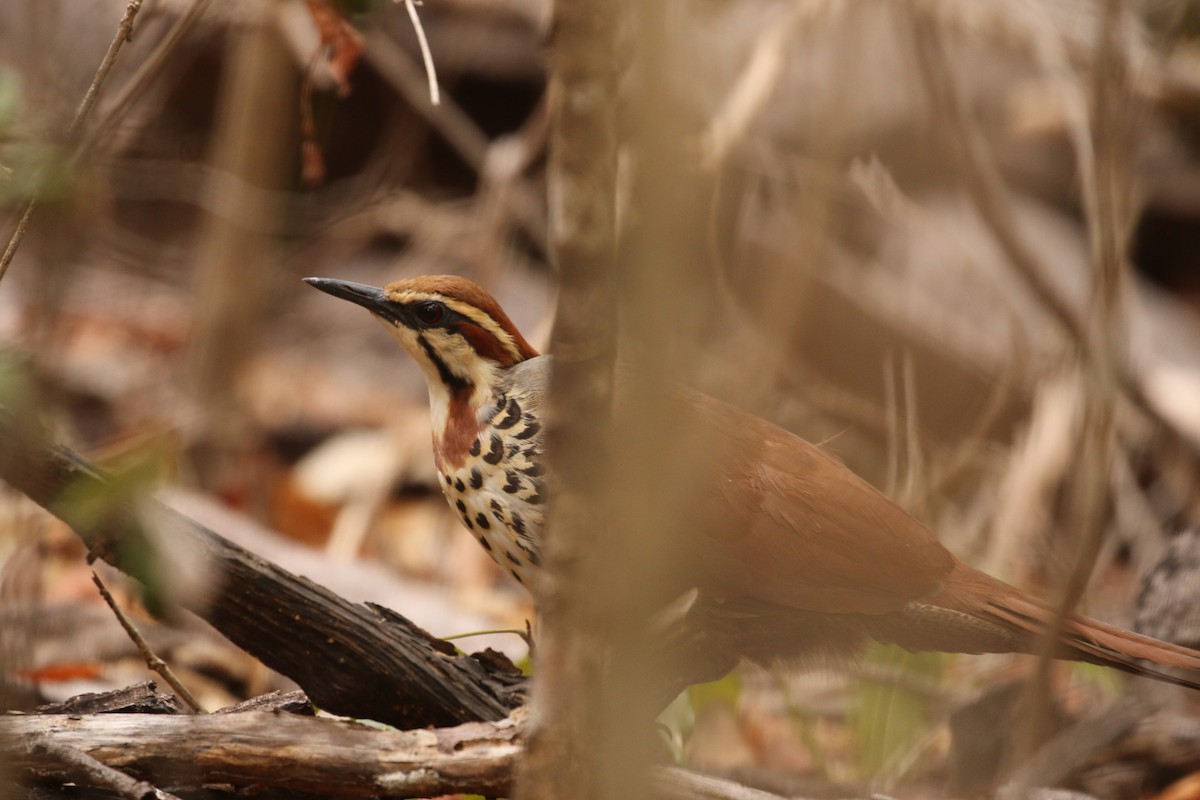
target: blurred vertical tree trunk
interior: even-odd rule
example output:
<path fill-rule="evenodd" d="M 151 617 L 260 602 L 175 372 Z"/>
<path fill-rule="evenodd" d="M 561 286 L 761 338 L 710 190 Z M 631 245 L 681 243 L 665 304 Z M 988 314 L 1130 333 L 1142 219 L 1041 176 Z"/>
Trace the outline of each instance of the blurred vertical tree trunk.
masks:
<path fill-rule="evenodd" d="M 283 211 L 279 200 L 293 156 L 298 76 L 275 24 L 279 0 L 251 0 L 245 20 L 230 32 L 230 54 L 224 74 L 217 131 L 211 161 L 213 169 L 207 190 L 210 214 L 198 244 L 193 330 L 187 376 L 194 413 L 189 438 L 190 460 L 201 486 L 220 489 L 231 481 L 229 469 L 235 455 L 253 447 L 251 428 L 244 420 L 236 394 L 238 373 L 252 350 L 267 300 L 279 279 L 277 237 Z"/>
<path fill-rule="evenodd" d="M 677 409 L 665 403 L 667 385 L 682 378 L 694 361 L 695 333 L 702 320 L 694 290 L 702 261 L 704 204 L 690 149 L 687 118 L 670 88 L 671 47 L 682 40 L 671 32 L 665 6 L 609 2 L 562 2 L 557 5 L 552 60 L 555 116 L 550 175 L 551 222 L 561 290 L 554 342 L 551 444 L 554 488 L 550 520 L 550 576 L 539 592 L 542 628 L 534 697 L 534 728 L 519 785 L 520 798 L 635 798 L 649 796 L 648 767 L 655 752 L 653 720 L 670 657 L 650 633 L 650 617 L 668 600 L 680 533 L 678 521 L 696 470 L 704 468 L 704 439 L 682 429 Z M 628 214 L 617 214 L 617 147 L 630 166 Z M 613 384 L 613 354 L 616 342 L 633 378 Z M 632 112 L 627 125 L 617 125 L 618 108 Z M 628 220 L 629 231 L 617 231 L 617 217 Z M 615 239 L 626 241 L 617 264 Z"/>
<path fill-rule="evenodd" d="M 535 720 L 516 794 L 525 800 L 610 796 L 601 788 L 612 765 L 603 750 L 605 705 L 613 700 L 604 672 L 604 654 L 612 638 L 612 618 L 605 605 L 611 591 L 603 582 L 614 566 L 597 557 L 610 531 L 609 517 L 600 511 L 612 502 L 611 426 L 615 332 L 614 288 L 617 65 L 613 57 L 621 0 L 562 0 L 556 3 L 551 59 L 552 128 L 548 187 L 553 256 L 559 270 L 560 294 L 552 345 L 556 358 L 550 410 L 549 444 L 554 486 L 549 519 L 548 574 L 538 589 L 541 630 L 534 696 Z M 632 790 L 625 773 L 624 788 Z"/>

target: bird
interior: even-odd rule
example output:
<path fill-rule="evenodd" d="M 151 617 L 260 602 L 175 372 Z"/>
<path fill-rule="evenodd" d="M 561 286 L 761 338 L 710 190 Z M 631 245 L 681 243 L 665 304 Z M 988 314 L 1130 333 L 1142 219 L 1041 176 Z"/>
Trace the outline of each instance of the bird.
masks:
<path fill-rule="evenodd" d="M 1200 690 L 1200 652 L 1079 615 L 1060 620 L 1050 605 L 957 559 L 929 528 L 818 445 L 721 400 L 688 389 L 675 401 L 715 442 L 711 450 L 721 456 L 697 476 L 688 568 L 680 572 L 727 613 L 738 654 L 759 662 L 787 660 L 811 652 L 850 656 L 872 639 L 914 651 L 965 653 L 1039 653 L 1046 635 L 1055 630 L 1054 658 L 1092 663 Z M 467 277 L 440 275 L 404 279 L 379 287 L 329 278 L 304 278 L 310 286 L 369 310 L 420 366 L 428 386 L 434 459 L 446 500 L 489 555 L 518 582 L 531 589 L 543 565 L 542 539 L 548 490 L 544 458 L 544 417 L 553 360 L 530 345 L 490 293 Z"/>

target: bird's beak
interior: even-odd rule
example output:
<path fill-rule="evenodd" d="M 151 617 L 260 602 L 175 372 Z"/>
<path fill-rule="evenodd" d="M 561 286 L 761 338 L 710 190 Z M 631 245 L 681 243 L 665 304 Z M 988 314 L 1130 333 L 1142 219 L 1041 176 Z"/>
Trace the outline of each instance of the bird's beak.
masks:
<path fill-rule="evenodd" d="M 362 306 L 373 313 L 393 322 L 397 319 L 396 306 L 387 296 L 383 289 L 369 285 L 333 279 L 317 277 L 309 277 L 302 279 L 308 284 L 326 293 Z"/>

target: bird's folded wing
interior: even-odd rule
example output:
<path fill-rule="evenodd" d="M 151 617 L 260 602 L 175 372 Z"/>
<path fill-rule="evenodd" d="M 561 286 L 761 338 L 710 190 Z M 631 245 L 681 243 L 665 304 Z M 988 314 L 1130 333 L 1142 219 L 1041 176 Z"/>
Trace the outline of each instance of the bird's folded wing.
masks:
<path fill-rule="evenodd" d="M 725 450 L 721 468 L 713 473 L 717 491 L 704 493 L 703 510 L 697 524 L 702 528 L 701 579 L 716 593 L 730 597 L 744 597 L 820 613 L 882 614 L 897 611 L 909 603 L 936 593 L 953 566 L 953 558 L 928 528 L 818 447 L 766 421 L 706 397 L 694 404 L 714 439 L 714 448 Z"/>

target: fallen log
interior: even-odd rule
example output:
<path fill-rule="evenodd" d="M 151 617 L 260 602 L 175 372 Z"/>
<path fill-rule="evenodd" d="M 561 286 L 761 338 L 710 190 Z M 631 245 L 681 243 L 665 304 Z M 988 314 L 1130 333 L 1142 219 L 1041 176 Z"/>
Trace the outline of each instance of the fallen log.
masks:
<path fill-rule="evenodd" d="M 69 449 L 48 443 L 35 424 L 0 408 L 0 478 L 70 525 L 96 557 L 143 581 L 163 587 L 186 581 L 185 573 L 204 573 L 204 592 L 164 593 L 208 622 L 239 647 L 297 683 L 318 707 L 344 716 L 372 719 L 402 728 L 453 725 L 469 721 L 500 720 L 523 702 L 525 678 L 506 658 L 490 651 L 468 657 L 398 614 L 350 602 L 310 580 L 292 574 L 242 548 L 153 499 L 140 497 Z M 97 496 L 110 500 L 101 506 L 79 500 Z"/>

